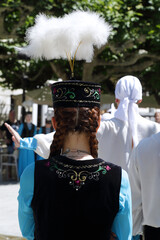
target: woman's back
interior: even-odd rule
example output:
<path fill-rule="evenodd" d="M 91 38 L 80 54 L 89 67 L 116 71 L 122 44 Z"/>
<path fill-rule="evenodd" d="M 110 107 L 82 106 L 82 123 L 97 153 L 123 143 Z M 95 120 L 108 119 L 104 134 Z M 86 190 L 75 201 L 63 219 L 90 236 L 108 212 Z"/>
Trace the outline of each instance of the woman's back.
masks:
<path fill-rule="evenodd" d="M 21 177 L 21 187 L 19 195 L 19 220 L 23 236 L 29 239 L 44 240 L 56 239 L 60 240 L 69 239 L 92 239 L 109 240 L 112 232 L 117 236 L 119 240 L 129 240 L 131 237 L 131 197 L 128 176 L 121 168 L 98 158 L 98 143 L 96 135 L 100 121 L 100 86 L 97 84 L 78 81 L 75 80 L 57 83 L 53 84 L 52 89 L 55 115 L 52 121 L 56 130 L 52 144 L 50 146 L 50 156 L 48 160 L 38 161 L 25 169 Z M 70 95 L 71 92 L 75 94 Z"/>
<path fill-rule="evenodd" d="M 96 159 L 83 161 L 72 160 L 63 156 L 59 156 L 51 159 L 52 160 L 37 161 L 35 165 L 35 173 L 34 194 L 31 206 L 33 207 L 35 222 L 35 229 L 36 239 L 40 240 L 41 239 L 49 240 L 53 237 L 56 239 L 76 239 L 109 239 L 110 237 L 112 224 L 115 217 L 119 210 L 119 195 L 121 183 L 121 168 L 109 163 L 107 163 L 100 159 Z"/>

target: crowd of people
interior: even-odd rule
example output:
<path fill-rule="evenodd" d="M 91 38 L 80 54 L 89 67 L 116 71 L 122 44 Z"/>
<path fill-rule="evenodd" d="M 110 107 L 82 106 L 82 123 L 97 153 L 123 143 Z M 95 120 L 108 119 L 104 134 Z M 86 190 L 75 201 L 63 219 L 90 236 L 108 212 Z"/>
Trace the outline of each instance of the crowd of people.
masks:
<path fill-rule="evenodd" d="M 110 213 L 105 210 L 101 215 L 95 213 L 94 224 L 92 220 L 88 229 L 78 221 L 79 226 L 89 235 L 94 225 L 98 230 L 101 224 L 102 230 L 102 240 L 104 231 L 107 237 L 107 225 L 104 224 L 105 220 L 104 212 L 110 216 L 110 224 L 110 235 L 111 239 L 142 239 L 143 234 L 145 240 L 157 239 L 160 235 L 160 221 L 158 207 L 160 196 L 157 191 L 160 178 L 159 155 L 159 147 L 160 127 L 159 123 L 141 117 L 138 112 L 138 105 L 142 100 L 142 87 L 139 79 L 133 76 L 125 76 L 117 82 L 115 90 L 115 100 L 117 104 L 117 108 L 112 119 L 100 121 L 100 101 L 97 108 L 97 102 L 86 104 L 85 100 L 81 98 L 83 108 L 80 104 L 75 105 L 73 101 L 66 104 L 67 100 L 57 103 L 58 96 L 55 94 L 53 102 L 54 105 L 55 115 L 52 119 L 53 127 L 51 132 L 46 131 L 42 128 L 37 135 L 33 130 L 36 126 L 29 125 L 32 130 L 32 135 L 26 134 L 26 138 L 21 134 L 24 124 L 21 125 L 18 131 L 20 135 L 12 128 L 6 124 L 10 132 L 13 136 L 15 147 L 19 147 L 20 151 L 36 152 L 39 157 L 36 162 L 30 156 L 29 161 L 26 159 L 27 153 L 21 158 L 20 179 L 21 187 L 19 197 L 19 218 L 22 235 L 28 239 L 33 239 L 35 232 L 40 235 L 47 234 L 51 237 L 51 228 L 52 220 L 47 226 L 45 231 L 42 226 L 36 225 L 39 221 L 43 226 L 45 217 L 47 222 L 50 218 L 48 213 L 58 216 L 58 211 L 60 211 L 60 216 L 69 214 L 68 210 L 72 212 L 71 217 L 66 217 L 74 227 L 72 220 L 76 216 L 72 209 L 77 209 L 80 220 L 87 218 L 88 214 L 92 217 L 92 214 L 86 210 L 100 205 L 100 209 L 105 209 L 107 206 L 102 204 L 105 193 L 106 204 L 116 199 L 116 192 L 119 193 L 119 201 L 108 206 Z M 64 230 L 60 239 L 64 239 L 64 235 L 70 234 L 69 225 L 59 219 L 55 218 L 54 225 L 55 236 L 58 236 L 58 223 Z M 62 82 L 53 85 L 55 89 L 69 83 Z M 77 198 L 71 186 L 82 194 Z M 98 169 L 105 170 L 107 178 L 102 178 L 103 173 Z M 40 205 L 43 201 L 46 204 L 43 211 Z M 61 189 L 57 196 L 56 201 L 54 198 L 59 188 Z M 84 199 L 84 205 L 79 203 L 85 198 L 88 203 L 88 206 Z M 92 230 L 94 236 L 98 237 L 97 232 Z M 52 191 L 47 186 L 51 184 L 53 187 Z M 52 205 L 59 206 L 56 211 Z M 66 186 L 69 177 L 69 183 L 70 187 Z M 69 203 L 70 208 L 66 211 L 67 205 Z M 24 211 L 24 205 L 29 209 Z M 83 214 L 79 213 L 80 209 L 83 210 Z M 50 239 L 48 237 L 36 239 Z M 105 186 L 108 193 L 104 192 Z M 31 213 L 34 213 L 31 220 Z M 116 212 L 112 211 L 116 207 Z M 114 198 L 111 193 L 113 190 Z M 81 172 L 85 174 L 80 176 Z M 38 211 L 42 210 L 43 214 Z M 118 165 L 120 169 L 116 168 Z M 86 219 L 85 224 L 88 223 Z"/>
<path fill-rule="evenodd" d="M 29 111 L 25 113 L 25 119 L 24 123 L 20 123 L 20 122 L 16 120 L 15 112 L 12 108 L 9 113 L 8 120 L 5 121 L 0 127 L 0 137 L 6 145 L 7 147 L 7 153 L 9 154 L 13 154 L 16 149 L 15 145 L 12 139 L 12 135 L 11 134 L 5 125 L 5 123 L 9 124 L 14 130 L 18 132 L 19 135 L 23 138 L 27 138 L 32 137 L 37 134 L 44 133 L 49 133 L 54 131 L 54 129 L 52 126 L 51 120 L 46 118 L 45 126 L 43 126 L 39 128 L 32 123 L 32 112 Z M 37 159 L 42 159 L 42 157 L 37 154 L 34 153 L 34 151 L 30 151 L 24 148 L 22 149 L 18 149 L 18 159 L 17 157 L 18 165 L 18 173 L 19 177 L 20 177 L 22 173 L 22 169 L 23 169 L 31 163 Z M 9 179 L 12 179 L 12 174 L 11 167 L 9 167 L 8 176 Z M 8 160 L 8 161 L 12 161 L 12 160 L 11 156 Z"/>

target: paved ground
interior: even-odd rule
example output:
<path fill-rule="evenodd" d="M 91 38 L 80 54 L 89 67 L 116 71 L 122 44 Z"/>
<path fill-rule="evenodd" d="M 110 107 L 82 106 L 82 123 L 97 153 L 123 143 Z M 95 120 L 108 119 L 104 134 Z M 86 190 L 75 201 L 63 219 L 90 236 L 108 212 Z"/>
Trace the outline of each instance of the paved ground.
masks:
<path fill-rule="evenodd" d="M 24 240 L 24 238 L 11 236 L 1 235 L 0 236 L 0 240 Z"/>
<path fill-rule="evenodd" d="M 21 239 L 18 237 L 21 237 L 21 233 L 19 228 L 18 219 L 18 204 L 17 199 L 19 188 L 19 183 L 1 183 L 0 186 L 0 240 L 8 240 L 13 239 L 11 240 Z M 17 236 L 16 238 L 12 238 L 14 237 L 7 238 L 7 236 Z M 5 234 L 5 238 L 4 236 Z"/>

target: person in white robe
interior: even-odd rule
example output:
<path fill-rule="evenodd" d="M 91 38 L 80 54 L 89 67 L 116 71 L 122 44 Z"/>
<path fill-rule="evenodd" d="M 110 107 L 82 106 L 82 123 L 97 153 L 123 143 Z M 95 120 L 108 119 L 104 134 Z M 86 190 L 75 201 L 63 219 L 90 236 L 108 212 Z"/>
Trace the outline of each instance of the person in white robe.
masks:
<path fill-rule="evenodd" d="M 101 117 L 101 121 L 105 121 L 109 119 L 113 118 L 116 111 L 116 109 L 114 105 L 114 103 L 112 103 L 111 106 L 110 110 L 109 108 L 107 112 L 102 114 Z"/>
<path fill-rule="evenodd" d="M 148 138 L 142 140 L 138 145 L 132 152 L 130 164 L 129 169 L 129 177 L 131 186 L 132 196 L 132 205 L 133 227 L 133 235 L 141 234 L 144 230 L 144 236 L 146 240 L 160 239 L 160 190 L 159 192 L 160 176 L 160 133 L 157 133 Z"/>
<path fill-rule="evenodd" d="M 160 131 L 160 126 L 156 123 L 145 118 L 141 116 L 140 117 L 138 105 L 142 100 L 142 87 L 139 79 L 133 76 L 124 76 L 117 82 L 115 90 L 115 95 L 116 101 L 118 105 L 118 108 L 114 115 L 114 118 L 110 119 L 111 120 L 101 122 L 101 124 L 97 134 L 97 137 L 99 141 L 99 156 L 104 158 L 106 161 L 110 161 L 120 166 L 127 171 L 129 166 L 130 157 L 133 147 L 137 146 L 137 145 L 142 139 L 150 136 Z"/>

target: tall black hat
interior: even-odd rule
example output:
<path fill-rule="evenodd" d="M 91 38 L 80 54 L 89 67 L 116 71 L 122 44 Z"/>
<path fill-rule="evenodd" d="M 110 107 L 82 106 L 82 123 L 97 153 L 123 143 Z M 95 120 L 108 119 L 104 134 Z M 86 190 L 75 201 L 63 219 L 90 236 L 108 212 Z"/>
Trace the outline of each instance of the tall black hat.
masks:
<path fill-rule="evenodd" d="M 99 84 L 90 82 L 85 82 L 77 80 L 67 80 L 69 81 L 65 81 L 54 83 L 51 87 L 52 91 L 53 105 L 54 108 L 59 107 L 93 107 L 95 106 L 100 107 L 100 103 L 101 87 Z"/>

